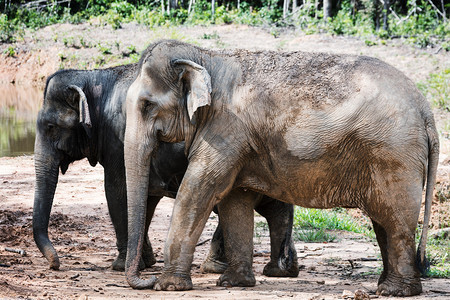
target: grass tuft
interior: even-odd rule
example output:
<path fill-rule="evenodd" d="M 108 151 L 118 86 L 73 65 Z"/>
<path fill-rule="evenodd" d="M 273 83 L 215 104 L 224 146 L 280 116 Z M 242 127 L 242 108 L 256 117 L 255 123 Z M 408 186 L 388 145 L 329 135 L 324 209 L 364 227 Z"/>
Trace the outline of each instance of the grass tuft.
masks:
<path fill-rule="evenodd" d="M 324 240 L 322 232 L 326 230 L 341 230 L 363 234 L 371 238 L 375 237 L 374 233 L 368 225 L 363 225 L 358 221 L 347 213 L 345 209 L 338 208 L 330 210 L 320 209 L 311 209 L 299 207 L 296 207 L 294 215 L 294 230 L 303 230 L 308 229 L 317 231 L 317 237 Z M 326 238 L 330 241 L 337 239 L 334 235 L 330 235 Z M 303 240 L 304 234 L 296 235 L 299 240 L 308 241 L 304 239 Z M 305 238 L 313 237 L 310 233 L 308 237 Z M 315 240 L 307 240 L 311 242 Z"/>

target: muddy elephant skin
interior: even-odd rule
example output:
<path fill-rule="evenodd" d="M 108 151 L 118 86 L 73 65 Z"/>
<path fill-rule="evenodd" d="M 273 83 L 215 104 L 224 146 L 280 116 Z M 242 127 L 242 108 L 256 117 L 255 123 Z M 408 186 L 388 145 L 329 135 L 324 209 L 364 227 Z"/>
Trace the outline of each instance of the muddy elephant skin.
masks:
<path fill-rule="evenodd" d="M 176 41 L 160 41 L 149 46 L 141 57 L 138 76 L 127 93 L 127 124 L 125 136 L 125 158 L 130 228 L 144 228 L 142 204 L 147 196 L 148 170 L 159 142 L 184 142 L 189 164 L 177 195 L 165 249 L 165 265 L 163 273 L 157 280 L 141 280 L 137 274 L 137 255 L 144 239 L 137 231 L 129 241 L 126 271 L 128 280 L 143 288 L 147 285 L 163 290 L 183 290 L 192 288 L 190 268 L 196 243 L 213 206 L 218 204 L 225 232 L 239 226 L 239 239 L 225 239 L 226 252 L 238 262 L 252 250 L 245 246 L 251 238 L 250 208 L 238 201 L 226 201 L 225 197 L 236 188 L 245 188 L 285 202 L 312 208 L 348 207 L 361 209 L 371 218 L 381 251 L 384 269 L 378 283 L 377 293 L 385 295 L 411 296 L 422 292 L 419 267 L 424 265 L 425 245 L 439 152 L 438 136 L 429 105 L 412 82 L 396 69 L 377 59 L 363 56 L 337 55 L 320 53 L 290 52 L 211 51 Z M 425 182 L 426 186 L 424 228 L 417 253 L 414 239 Z M 243 276 L 249 272 L 247 264 L 224 273 L 230 276 Z M 414 263 L 417 255 L 419 264 Z"/>
<path fill-rule="evenodd" d="M 99 163 L 104 167 L 104 184 L 109 213 L 115 230 L 119 254 L 111 267 L 116 270 L 124 270 L 128 239 L 126 189 L 123 144 L 125 128 L 125 101 L 128 88 L 135 78 L 138 70 L 137 63 L 113 68 L 89 71 L 75 70 L 58 71 L 47 79 L 43 106 L 38 115 L 35 148 L 36 183 L 33 216 L 33 231 L 35 242 L 48 261 L 51 269 L 59 269 L 60 263 L 58 256 L 48 236 L 48 226 L 51 209 L 60 169 L 63 175 L 71 162 L 87 157 L 92 167 Z M 268 220 L 271 232 L 271 260 L 264 270 L 264 274 L 271 276 L 298 276 L 298 267 L 296 253 L 291 237 L 293 212 L 293 206 L 250 192 L 237 191 L 235 196 L 245 198 Z M 151 169 L 147 174 L 150 178 L 148 188 L 145 233 L 147 231 L 156 205 L 163 196 L 175 197 L 188 163 L 184 153 L 184 143 L 173 144 L 161 143 L 158 152 L 152 162 Z M 223 247 L 223 235 L 220 223 L 212 241 L 210 254 L 203 265 L 203 270 L 209 272 L 223 272 L 227 265 Z M 145 234 L 144 248 L 140 268 L 152 266 L 156 261 L 147 234 Z"/>

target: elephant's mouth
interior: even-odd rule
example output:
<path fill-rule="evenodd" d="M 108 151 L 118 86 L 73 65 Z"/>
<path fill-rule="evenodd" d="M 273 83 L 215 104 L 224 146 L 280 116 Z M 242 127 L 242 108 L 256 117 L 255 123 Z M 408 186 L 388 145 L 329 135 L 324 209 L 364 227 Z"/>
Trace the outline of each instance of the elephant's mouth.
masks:
<path fill-rule="evenodd" d="M 90 139 L 83 131 L 84 130 L 80 123 L 75 133 L 72 134 L 70 139 L 63 141 L 61 140 L 57 143 L 56 148 L 60 156 L 60 165 L 62 173 L 64 174 L 68 167 L 68 165 L 75 161 L 80 160 L 87 157 L 91 166 L 95 166 L 97 163 L 97 158 L 92 150 Z"/>
<path fill-rule="evenodd" d="M 60 165 L 61 173 L 64 175 L 67 170 L 69 165 L 73 162 L 77 160 L 78 159 L 75 159 L 66 154 L 61 152 L 62 159 L 60 161 Z"/>

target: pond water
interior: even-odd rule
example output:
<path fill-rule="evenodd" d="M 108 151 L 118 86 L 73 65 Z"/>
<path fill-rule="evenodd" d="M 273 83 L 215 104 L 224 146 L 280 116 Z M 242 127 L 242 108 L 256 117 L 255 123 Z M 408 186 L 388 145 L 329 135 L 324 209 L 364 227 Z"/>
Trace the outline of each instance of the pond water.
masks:
<path fill-rule="evenodd" d="M 35 124 L 38 112 L 42 104 L 43 91 L 33 86 L 24 86 L 9 84 L 0 84 L 0 157 L 9 156 L 18 156 L 26 154 L 31 154 L 34 152 L 35 128 Z"/>

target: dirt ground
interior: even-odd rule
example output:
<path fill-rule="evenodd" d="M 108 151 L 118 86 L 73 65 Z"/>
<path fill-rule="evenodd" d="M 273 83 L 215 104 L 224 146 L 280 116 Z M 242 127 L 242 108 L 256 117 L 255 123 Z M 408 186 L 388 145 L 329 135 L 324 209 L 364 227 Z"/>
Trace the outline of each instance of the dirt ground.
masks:
<path fill-rule="evenodd" d="M 60 177 L 55 197 L 49 231 L 50 237 L 61 259 L 61 271 L 49 270 L 48 264 L 33 242 L 31 223 L 35 179 L 32 155 L 13 158 L 0 158 L 0 298 L 68 298 L 72 299 L 151 298 L 165 299 L 190 298 L 270 299 L 279 298 L 314 299 L 341 299 L 357 290 L 365 291 L 373 298 L 384 299 L 374 295 L 381 265 L 377 243 L 355 234 L 339 233 L 339 241 L 331 243 L 313 243 L 295 242 L 302 270 L 297 278 L 269 278 L 262 275 L 263 266 L 269 261 L 269 240 L 267 234 L 255 235 L 254 269 L 257 281 L 256 286 L 251 288 L 225 288 L 214 286 L 219 274 L 202 274 L 199 267 L 208 252 L 210 239 L 217 223 L 217 216 L 211 215 L 196 249 L 192 271 L 193 291 L 178 292 L 136 291 L 128 286 L 123 273 L 110 270 L 110 265 L 117 254 L 113 229 L 108 215 L 103 186 L 103 170 L 101 166 L 93 168 L 84 160 L 71 165 L 66 175 Z M 112 47 L 116 59 L 106 62 L 106 66 L 125 62 L 127 58 L 120 58 L 119 52 L 133 44 L 141 52 L 149 42 L 161 38 L 177 38 L 210 48 L 233 48 L 320 51 L 369 55 L 380 58 L 400 69 L 416 82 L 424 81 L 428 75 L 450 67 L 450 54 L 440 49 L 417 49 L 397 41 L 388 41 L 386 45 L 366 46 L 362 39 L 321 35 L 306 35 L 296 31 L 281 31 L 276 39 L 268 30 L 237 25 L 146 29 L 133 24 L 127 24 L 117 31 L 101 26 L 58 24 L 27 34 L 24 40 L 12 45 L 16 50 L 16 57 L 10 57 L 0 54 L 0 81 L 42 86 L 47 76 L 58 69 L 63 54 L 65 67 L 81 67 L 80 63 L 100 54 L 96 48 L 65 47 L 63 37 L 83 38 L 88 41 L 110 45 L 120 41 L 120 47 Z M 159 263 L 142 273 L 144 278 L 160 274 L 163 266 L 163 248 L 170 220 L 173 199 L 164 198 L 158 206 L 149 233 Z M 450 184 L 450 145 L 447 125 L 450 114 L 436 110 L 435 115 L 441 135 L 441 153 L 437 187 L 447 191 Z M 450 279 L 423 279 L 424 294 L 408 299 L 450 299 Z M 432 223 L 435 228 L 449 223 L 450 203 L 434 202 Z M 5 247 L 27 251 L 26 255 L 5 251 Z M 11 45 L 1 44 L 0 53 Z"/>
<path fill-rule="evenodd" d="M 160 292 L 149 290 L 134 290 L 129 287 L 123 273 L 111 270 L 110 266 L 116 254 L 115 239 L 112 226 L 108 215 L 103 186 L 103 171 L 100 166 L 93 168 L 85 160 L 74 163 L 65 175 L 60 177 L 55 197 L 49 231 L 50 237 L 61 259 L 61 269 L 57 271 L 49 270 L 47 262 L 34 244 L 31 224 L 34 187 L 34 174 L 33 159 L 30 155 L 14 158 L 0 158 L 1 203 L 0 208 L 0 297 L 101 299 L 106 298 L 193 298 L 266 299 L 283 298 L 312 299 L 341 299 L 344 291 L 362 290 L 375 297 L 376 284 L 381 265 L 377 244 L 356 234 L 340 233 L 338 242 L 326 243 L 313 243 L 295 242 L 302 270 L 297 278 L 269 278 L 262 275 L 263 266 L 269 261 L 269 237 L 265 234 L 255 236 L 254 267 L 257 283 L 253 288 L 226 288 L 214 286 L 219 274 L 202 274 L 199 268 L 209 249 L 209 241 L 217 223 L 217 217 L 212 214 L 197 245 L 192 270 L 194 290 L 182 292 Z M 171 214 L 173 199 L 163 198 L 157 209 L 149 233 L 159 263 L 142 273 L 143 277 L 160 274 L 163 266 L 163 249 Z M 450 295 L 450 279 L 423 279 L 424 294 L 410 299 L 448 299 Z M 27 251 L 26 255 L 5 251 L 4 247 Z"/>

